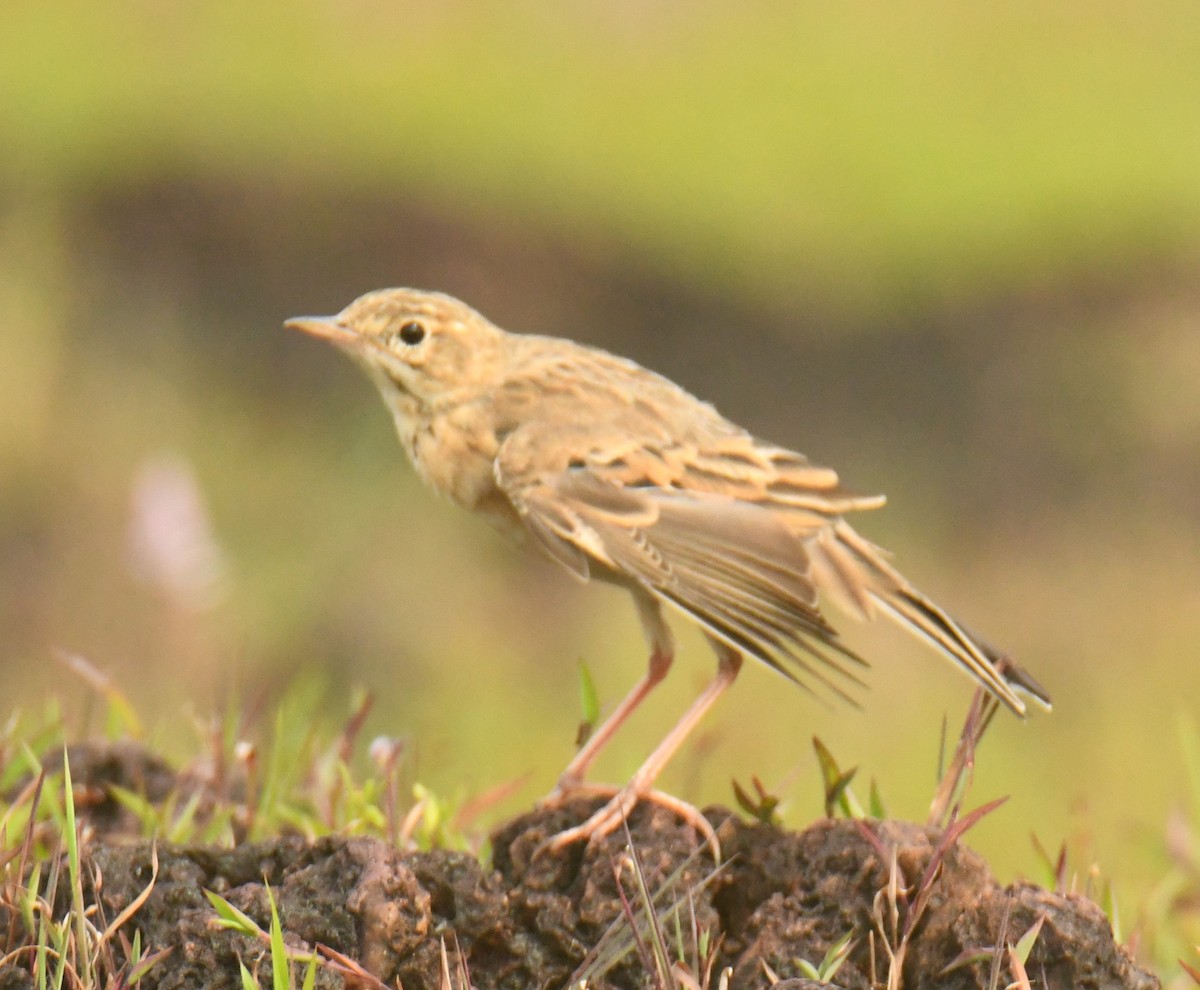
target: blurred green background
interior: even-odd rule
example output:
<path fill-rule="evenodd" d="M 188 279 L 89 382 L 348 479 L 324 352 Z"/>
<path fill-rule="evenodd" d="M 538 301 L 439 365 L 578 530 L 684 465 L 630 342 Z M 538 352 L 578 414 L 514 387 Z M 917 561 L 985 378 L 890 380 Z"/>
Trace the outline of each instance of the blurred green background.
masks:
<path fill-rule="evenodd" d="M 576 663 L 587 662 L 607 703 L 621 696 L 645 665 L 636 619 L 623 593 L 579 587 L 419 487 L 370 384 L 333 350 L 278 329 L 287 315 L 335 311 L 364 290 L 397 284 L 449 290 L 508 328 L 563 334 L 626 354 L 674 378 L 759 434 L 837 467 L 853 488 L 889 493 L 890 508 L 858 523 L 921 586 L 1035 672 L 1057 699 L 1054 715 L 999 720 L 980 755 L 975 796 L 1013 795 L 971 838 L 1004 877 L 1032 870 L 1031 831 L 1049 847 L 1071 837 L 1116 881 L 1128 930 L 1168 868 L 1167 824 L 1190 800 L 1181 733 L 1200 705 L 1200 21 L 1192 4 L 743 3 L 386 3 L 379 0 L 160 3 L 8 0 L 0 24 L 0 612 L 6 710 L 35 706 L 56 690 L 83 709 L 86 692 L 53 659 L 58 649 L 80 653 L 111 674 L 145 714 L 153 740 L 178 756 L 195 747 L 190 717 L 275 691 L 297 672 L 325 674 L 331 718 L 341 717 L 353 684 L 378 696 L 368 731 L 413 739 L 420 778 L 436 790 L 471 792 L 529 773 L 509 812 L 548 789 L 571 753 L 578 714 Z M 824 708 L 753 668 L 663 780 L 686 799 L 730 801 L 729 778 L 756 774 L 785 797 L 792 825 L 820 813 L 812 734 L 879 783 L 895 814 L 922 818 L 931 794 L 943 714 L 956 730 L 970 693 L 966 681 L 901 633 L 882 627 L 851 632 L 876 663 L 864 713 Z M 686 632 L 676 672 L 597 768 L 609 780 L 629 774 L 713 669 L 700 637 Z"/>

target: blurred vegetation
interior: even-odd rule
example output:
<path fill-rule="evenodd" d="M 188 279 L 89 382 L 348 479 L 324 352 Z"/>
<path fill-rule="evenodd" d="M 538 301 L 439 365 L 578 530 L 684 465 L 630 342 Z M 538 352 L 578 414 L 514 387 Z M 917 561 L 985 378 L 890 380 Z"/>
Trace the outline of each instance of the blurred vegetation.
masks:
<path fill-rule="evenodd" d="M 1189 3 L 1055 7 L 1028 2 L 979 11 L 949 2 L 724 5 L 403 3 L 362 2 L 135 4 L 18 2 L 11 6 L 3 48 L 5 170 L 13 177 L 89 189 L 195 168 L 390 192 L 403 188 L 564 230 L 593 243 L 616 237 L 671 272 L 696 275 L 745 298 L 790 301 L 801 288 L 833 306 L 893 308 L 896 295 L 928 301 L 1030 278 L 1037 283 L 1191 249 L 1200 212 L 1200 133 L 1195 126 L 1198 42 Z"/>
<path fill-rule="evenodd" d="M 378 696 L 370 730 L 409 737 L 431 787 L 481 789 L 529 771 L 533 781 L 512 807 L 547 789 L 570 753 L 577 717 L 576 660 L 586 659 L 604 703 L 620 696 L 644 665 L 636 623 L 623 595 L 577 587 L 424 492 L 405 465 L 377 397 L 347 361 L 276 329 L 289 314 L 334 311 L 366 288 L 410 283 L 458 293 L 505 327 L 567 334 L 622 352 L 672 376 L 754 430 L 838 467 L 856 488 L 887 490 L 893 505 L 861 528 L 894 551 L 911 577 L 1033 670 L 1058 700 L 1053 716 L 995 726 L 975 793 L 1014 795 L 972 835 L 1002 874 L 1029 864 L 1028 834 L 1085 847 L 1114 881 L 1129 931 L 1178 861 L 1167 836 L 1188 779 L 1173 725 L 1197 711 L 1200 629 L 1200 23 L 1191 4 L 791 4 L 382 4 L 378 0 L 175 4 L 10 0 L 0 28 L 0 618 L 10 706 L 32 705 L 65 683 L 56 651 L 81 652 L 124 686 L 161 745 L 187 747 L 188 718 L 223 709 L 229 694 L 262 699 L 298 672 L 325 671 L 335 709 L 361 684 Z M 866 713 L 823 710 L 752 669 L 664 782 L 690 799 L 732 801 L 729 778 L 762 777 L 794 823 L 820 812 L 808 742 L 814 733 L 885 784 L 893 814 L 924 815 L 944 711 L 956 720 L 968 697 L 962 681 L 890 630 L 865 630 L 855 639 L 876 661 Z M 688 633 L 677 671 L 599 770 L 620 780 L 711 670 L 702 642 Z M 86 692 L 65 681 L 76 725 L 88 726 Z"/>

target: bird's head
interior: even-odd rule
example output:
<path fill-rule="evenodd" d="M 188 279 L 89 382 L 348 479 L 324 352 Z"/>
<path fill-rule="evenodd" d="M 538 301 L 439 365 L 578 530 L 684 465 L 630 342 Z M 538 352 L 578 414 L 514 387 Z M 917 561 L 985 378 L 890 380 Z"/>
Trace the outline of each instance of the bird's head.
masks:
<path fill-rule="evenodd" d="M 393 288 L 370 292 L 354 300 L 338 314 L 328 317 L 299 317 L 287 320 L 284 327 L 300 330 L 335 344 L 363 365 L 382 390 L 397 389 L 423 403 L 432 403 L 462 388 L 485 388 L 503 356 L 503 332 L 461 301 L 441 293 L 411 289 Z"/>

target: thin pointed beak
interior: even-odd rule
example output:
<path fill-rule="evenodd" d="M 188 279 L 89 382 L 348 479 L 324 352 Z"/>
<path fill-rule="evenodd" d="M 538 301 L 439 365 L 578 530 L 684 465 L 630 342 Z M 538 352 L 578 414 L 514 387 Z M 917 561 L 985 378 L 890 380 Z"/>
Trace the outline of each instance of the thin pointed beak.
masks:
<path fill-rule="evenodd" d="M 288 319 L 283 324 L 285 328 L 301 331 L 310 335 L 338 344 L 344 345 L 357 343 L 360 339 L 358 334 L 338 322 L 335 317 L 323 317 L 305 316 Z"/>

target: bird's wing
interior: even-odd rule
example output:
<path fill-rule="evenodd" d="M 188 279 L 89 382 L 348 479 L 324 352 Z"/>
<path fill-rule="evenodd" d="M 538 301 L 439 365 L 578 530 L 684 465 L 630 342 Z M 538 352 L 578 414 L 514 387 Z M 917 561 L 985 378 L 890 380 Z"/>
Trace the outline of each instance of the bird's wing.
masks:
<path fill-rule="evenodd" d="M 495 479 L 536 541 L 550 556 L 584 579 L 594 571 L 636 585 L 682 611 L 731 647 L 762 660 L 797 681 L 805 674 L 846 698 L 845 690 L 828 676 L 831 670 L 860 684 L 844 662 L 864 663 L 844 645 L 819 610 L 812 562 L 803 538 L 785 518 L 790 513 L 827 521 L 839 508 L 822 502 L 812 492 L 836 489 L 836 475 L 792 455 L 793 477 L 770 484 L 763 466 L 735 456 L 699 455 L 693 445 L 630 439 L 628 433 L 586 423 L 568 428 L 536 421 L 525 423 L 506 438 L 495 461 Z M 762 458 L 777 456 L 770 447 Z"/>
<path fill-rule="evenodd" d="M 825 665 L 856 678 L 828 650 L 860 664 L 818 610 L 817 589 L 851 614 L 867 620 L 881 611 L 944 653 L 1018 715 L 1026 710 L 1014 687 L 1048 704 L 1048 695 L 1025 674 L 973 636 L 890 566 L 886 552 L 861 537 L 841 518 L 843 513 L 883 506 L 884 496 L 863 496 L 844 490 L 835 471 L 809 462 L 803 455 L 759 441 L 668 381 L 629 364 L 607 356 L 585 376 L 571 363 L 542 378 L 563 401 L 555 415 L 527 418 L 503 443 L 495 464 L 496 482 L 543 549 L 584 579 L 598 566 L 676 606 L 728 644 L 793 676 L 797 668 L 827 683 Z M 590 408 L 604 410 L 603 419 L 580 422 L 578 412 Z M 588 391 L 602 386 L 604 402 L 588 402 Z M 541 389 L 535 405 L 545 406 L 548 390 Z"/>

